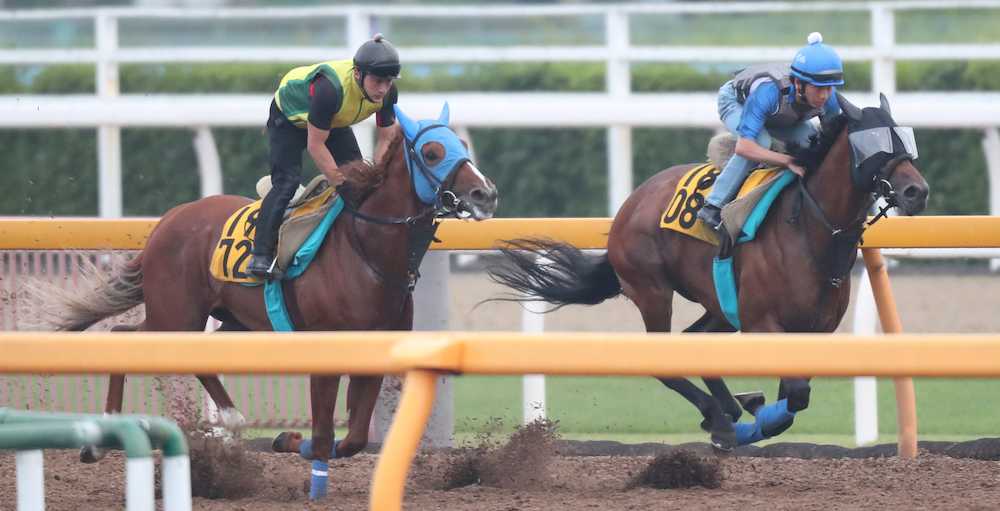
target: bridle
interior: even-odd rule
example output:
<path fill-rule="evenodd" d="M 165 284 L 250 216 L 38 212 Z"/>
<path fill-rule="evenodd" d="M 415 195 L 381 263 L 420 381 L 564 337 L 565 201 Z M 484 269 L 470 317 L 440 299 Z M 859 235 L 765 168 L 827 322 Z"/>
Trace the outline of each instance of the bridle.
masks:
<path fill-rule="evenodd" d="M 827 279 L 831 286 L 839 288 L 853 266 L 856 256 L 857 246 L 861 243 L 864 231 L 879 220 L 887 215 L 889 210 L 899 205 L 897 194 L 892 184 L 891 179 L 899 164 L 905 161 L 912 161 L 913 157 L 910 153 L 902 153 L 892 157 L 875 172 L 870 179 L 861 182 L 863 191 L 871 195 L 871 199 L 860 211 L 857 217 L 844 227 L 834 227 L 822 207 L 807 189 L 803 178 L 797 179 L 800 196 L 799 204 L 788 221 L 792 223 L 798 222 L 802 205 L 807 205 L 812 217 L 818 220 L 831 238 L 831 249 L 827 251 L 826 264 L 817 264 L 825 270 Z M 856 162 L 853 150 L 851 157 L 852 182 L 854 186 L 859 186 L 856 177 L 864 161 Z M 883 198 L 885 203 L 871 220 L 865 221 L 867 213 L 878 198 Z M 818 263 L 819 257 L 815 254 L 813 245 L 807 242 L 812 259 Z M 804 234 L 808 236 L 804 222 L 803 224 Z"/>
<path fill-rule="evenodd" d="M 352 216 L 350 233 L 353 240 L 351 244 L 377 278 L 390 287 L 398 288 L 406 294 L 412 293 L 420 276 L 419 266 L 432 241 L 436 241 L 435 234 L 439 224 L 438 219 L 447 216 L 457 216 L 464 206 L 462 202 L 450 188 L 454 185 L 458 169 L 470 159 L 464 158 L 457 160 L 444 179 L 439 179 L 427 166 L 416 150 L 420 137 L 432 129 L 448 127 L 441 124 L 432 124 L 423 128 L 410 140 L 404 135 L 406 161 L 411 183 L 415 188 L 417 175 L 413 172 L 414 166 L 431 185 L 434 193 L 433 203 L 428 204 L 419 198 L 424 205 L 416 214 L 404 217 L 370 215 L 359 210 L 364 201 L 356 205 L 351 204 L 343 194 L 344 210 Z M 407 231 L 407 269 L 405 278 L 393 278 L 373 263 L 357 230 L 358 219 L 369 223 L 385 226 L 403 226 Z"/>

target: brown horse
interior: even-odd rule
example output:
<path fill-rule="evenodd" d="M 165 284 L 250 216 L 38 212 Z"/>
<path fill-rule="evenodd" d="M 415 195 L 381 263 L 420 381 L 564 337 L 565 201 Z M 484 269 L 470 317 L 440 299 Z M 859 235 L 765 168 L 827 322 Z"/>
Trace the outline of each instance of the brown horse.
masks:
<path fill-rule="evenodd" d="M 917 156 L 910 129 L 896 127 L 884 96 L 880 108 L 859 109 L 838 95 L 843 114 L 827 123 L 808 148 L 791 148 L 795 160 L 809 170 L 806 178 L 781 192 L 754 241 L 734 247 L 735 279 L 738 284 L 738 317 L 743 332 L 833 332 L 846 312 L 850 295 L 850 279 L 844 279 L 856 260 L 857 248 L 874 196 L 881 196 L 907 216 L 920 213 L 926 206 L 929 187 L 911 161 Z M 693 165 L 679 165 L 660 172 L 636 189 L 621 207 L 610 229 L 607 254 L 591 257 L 566 244 L 548 240 L 512 240 L 504 252 L 509 264 L 490 275 L 497 281 L 527 296 L 526 300 L 544 300 L 559 306 L 570 304 L 594 304 L 623 293 L 636 304 L 648 332 L 670 332 L 673 292 L 702 305 L 706 311 L 686 332 L 721 332 L 736 331 L 723 314 L 713 281 L 713 257 L 718 249 L 713 245 L 659 226 L 664 207 L 670 203 L 680 179 Z M 720 378 L 704 378 L 711 396 L 684 378 L 658 378 L 697 407 L 705 419 L 701 426 L 710 432 L 713 445 L 722 450 L 778 434 L 790 426 L 795 413 L 808 406 L 809 378 L 782 378 L 776 404 L 761 407 L 762 396 L 738 404 Z M 758 417 L 755 424 L 738 423 L 741 404 Z M 540 255 L 548 260 L 543 266 L 535 262 Z"/>
<path fill-rule="evenodd" d="M 489 219 L 497 207 L 497 187 L 474 166 L 463 143 L 448 126 L 447 104 L 437 120 L 413 121 L 396 108 L 400 127 L 390 144 L 385 161 L 373 166 L 361 161 L 342 166 L 349 184 L 340 190 L 347 203 L 308 269 L 300 277 L 283 283 L 289 316 L 297 330 L 411 330 L 413 315 L 412 291 L 420 262 L 433 237 L 437 217 L 447 214 L 473 220 Z M 100 320 L 145 303 L 145 321 L 117 329 L 151 331 L 200 331 L 210 315 L 222 321 L 221 331 L 272 330 L 265 308 L 262 288 L 220 282 L 210 275 L 208 265 L 226 219 L 251 200 L 237 196 L 213 196 L 175 207 L 162 216 L 139 255 L 116 270 L 88 293 L 62 300 L 65 309 L 56 326 L 61 330 L 80 331 Z M 310 382 L 313 424 L 311 451 L 302 455 L 325 462 L 332 454 L 337 457 L 351 456 L 366 447 L 369 424 L 383 377 L 351 377 L 348 390 L 349 432 L 333 449 L 333 414 L 340 378 L 336 375 L 313 375 Z M 224 422 L 239 423 L 243 419 L 216 375 L 197 375 L 219 408 Z M 124 375 L 111 375 L 106 408 L 108 413 L 121 411 Z M 294 450 L 300 439 L 297 433 L 279 435 L 275 447 Z"/>

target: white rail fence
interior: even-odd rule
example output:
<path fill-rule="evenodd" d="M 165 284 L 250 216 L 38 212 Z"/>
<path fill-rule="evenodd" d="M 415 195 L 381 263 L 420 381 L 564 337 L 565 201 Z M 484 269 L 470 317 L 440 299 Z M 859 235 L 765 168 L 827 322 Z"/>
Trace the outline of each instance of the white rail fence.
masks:
<path fill-rule="evenodd" d="M 445 98 L 453 104 L 453 123 L 465 126 L 582 126 L 608 128 L 609 214 L 613 215 L 632 189 L 631 128 L 639 126 L 719 127 L 713 93 L 633 93 L 629 69 L 633 63 L 665 62 L 724 63 L 790 59 L 797 47 L 644 45 L 633 42 L 632 23 L 638 18 L 657 15 L 725 15 L 815 13 L 866 14 L 871 28 L 869 46 L 836 45 L 845 60 L 872 62 L 872 94 L 854 93 L 851 100 L 872 105 L 879 90 L 891 97 L 898 122 L 921 127 L 982 128 L 991 178 L 991 209 L 1000 208 L 1000 139 L 996 128 L 1000 114 L 1000 93 L 896 93 L 895 63 L 899 60 L 1000 59 L 1000 44 L 900 44 L 896 39 L 896 14 L 905 11 L 1000 9 L 1000 0 L 961 0 L 952 2 L 794 2 L 638 4 L 579 6 L 356 6 L 238 9 L 124 8 L 0 11 L 0 23 L 74 19 L 93 22 L 94 44 L 91 48 L 0 49 L 0 64 L 94 63 L 97 75 L 97 94 L 66 97 L 40 96 L 0 96 L 0 128 L 90 126 L 99 128 L 100 216 L 118 217 L 122 214 L 120 128 L 124 126 L 184 126 L 196 130 L 204 194 L 222 192 L 218 160 L 209 130 L 211 126 L 260 126 L 265 121 L 268 95 L 143 94 L 121 95 L 118 66 L 131 63 L 309 62 L 350 55 L 355 47 L 390 20 L 420 24 L 437 18 L 467 24 L 480 20 L 571 19 L 597 19 L 604 44 L 400 46 L 405 63 L 546 62 L 558 61 L 603 62 L 606 67 L 606 90 L 602 93 L 499 93 L 407 94 L 402 103 L 419 116 L 436 114 Z M 138 20 L 145 22 L 250 21 L 255 23 L 328 20 L 332 26 L 343 25 L 343 46 L 202 46 L 193 41 L 186 46 L 126 46 L 119 37 L 120 25 Z M 371 148 L 371 129 L 357 130 L 363 146 Z"/>

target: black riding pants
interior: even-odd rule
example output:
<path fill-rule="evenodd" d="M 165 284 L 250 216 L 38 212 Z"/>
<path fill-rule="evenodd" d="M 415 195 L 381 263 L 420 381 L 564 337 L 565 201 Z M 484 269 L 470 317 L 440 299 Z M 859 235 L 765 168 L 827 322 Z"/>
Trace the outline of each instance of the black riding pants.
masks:
<path fill-rule="evenodd" d="M 253 253 L 269 257 L 274 255 L 280 226 L 283 220 L 284 212 L 301 181 L 303 153 L 307 145 L 307 130 L 296 126 L 288 120 L 272 100 L 268 121 L 266 125 L 270 147 L 270 160 L 272 189 L 264 198 L 257 222 Z M 357 141 L 351 127 L 332 129 L 326 143 L 338 166 L 362 158 Z"/>

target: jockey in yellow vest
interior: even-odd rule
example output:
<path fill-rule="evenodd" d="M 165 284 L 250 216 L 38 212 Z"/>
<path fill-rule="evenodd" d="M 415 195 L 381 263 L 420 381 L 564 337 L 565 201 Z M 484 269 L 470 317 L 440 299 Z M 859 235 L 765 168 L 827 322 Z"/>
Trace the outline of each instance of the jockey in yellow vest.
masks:
<path fill-rule="evenodd" d="M 301 181 L 302 153 L 306 149 L 317 167 L 326 177 L 331 186 L 336 187 L 343 183 L 344 179 L 337 166 L 363 158 L 351 127 L 375 114 L 379 133 L 374 161 L 382 162 L 395 120 L 393 106 L 397 101 L 397 90 L 394 84 L 401 69 L 397 50 L 380 33 L 376 35 L 359 47 L 353 59 L 328 61 L 292 69 L 283 77 L 271 103 L 269 119 L 266 125 L 269 140 L 272 190 L 264 198 L 256 226 L 252 257 L 248 269 L 250 273 L 265 278 L 274 278 L 276 243 L 284 212 Z"/>

